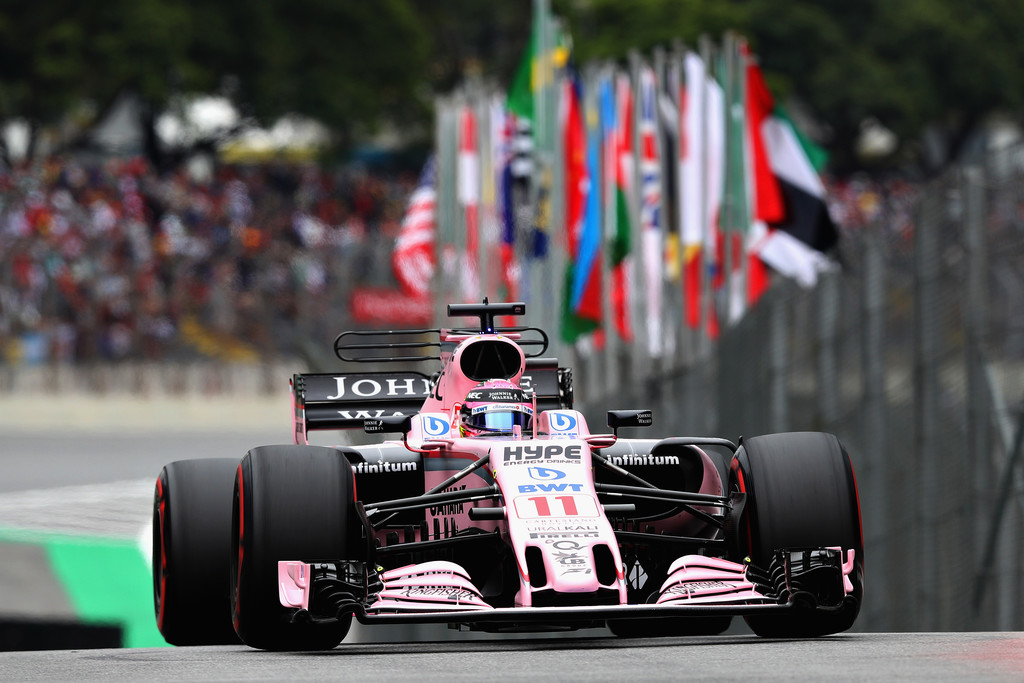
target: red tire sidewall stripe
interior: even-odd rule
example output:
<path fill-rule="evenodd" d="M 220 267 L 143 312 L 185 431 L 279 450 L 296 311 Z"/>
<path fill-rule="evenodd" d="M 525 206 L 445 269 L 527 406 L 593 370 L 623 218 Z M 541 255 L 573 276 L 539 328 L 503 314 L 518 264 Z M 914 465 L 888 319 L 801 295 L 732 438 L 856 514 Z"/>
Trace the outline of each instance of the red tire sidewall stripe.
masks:
<path fill-rule="evenodd" d="M 166 600 L 167 567 L 166 538 L 166 499 L 163 486 L 162 477 L 157 478 L 157 490 L 159 517 L 160 543 L 160 573 L 159 592 L 160 602 L 157 620 L 158 629 L 162 634 L 164 624 Z"/>
<path fill-rule="evenodd" d="M 741 465 L 738 458 L 734 458 L 731 464 L 731 468 L 736 474 L 739 491 L 747 496 L 744 505 L 744 513 L 741 533 L 745 532 L 746 540 L 746 552 L 752 556 L 754 552 L 752 529 L 751 524 L 752 508 L 751 504 L 753 501 L 747 486 Z"/>
<path fill-rule="evenodd" d="M 236 479 L 238 483 L 239 503 L 238 528 L 238 545 L 237 572 L 235 584 L 234 599 L 233 624 L 237 631 L 239 625 L 240 599 L 241 587 L 242 565 L 244 554 L 244 522 L 245 516 L 243 467 L 240 462 L 236 474 Z"/>

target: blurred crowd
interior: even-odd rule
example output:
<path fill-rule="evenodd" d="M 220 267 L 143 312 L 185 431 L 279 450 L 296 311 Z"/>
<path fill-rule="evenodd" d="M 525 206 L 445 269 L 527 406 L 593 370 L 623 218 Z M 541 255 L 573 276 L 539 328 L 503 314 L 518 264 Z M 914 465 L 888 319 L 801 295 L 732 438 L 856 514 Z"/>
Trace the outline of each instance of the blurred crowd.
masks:
<path fill-rule="evenodd" d="M 370 284 L 390 277 L 390 249 L 416 174 L 377 174 L 350 168 L 331 173 L 315 166 L 262 164 L 218 167 L 207 182 L 197 182 L 185 169 L 159 177 L 143 159 L 120 159 L 91 164 L 68 158 L 51 158 L 37 166 L 0 172 L 0 351 L 7 363 L 76 362 L 215 356 L 227 359 L 288 352 L 298 342 L 296 331 L 320 333 L 326 346 L 345 323 L 330 318 L 347 310 L 344 299 L 355 282 Z"/>
<path fill-rule="evenodd" d="M 914 212 L 920 197 L 920 185 L 898 176 L 887 178 L 875 178 L 864 175 L 856 175 L 846 179 L 828 179 L 826 184 L 829 210 L 833 219 L 842 231 L 850 232 L 876 225 L 884 226 L 890 241 L 909 243 L 913 234 Z"/>
<path fill-rule="evenodd" d="M 327 349 L 335 334 L 348 327 L 349 298 L 355 286 L 394 286 L 389 255 L 417 174 L 371 172 L 352 167 L 329 171 L 313 165 L 219 165 L 207 181 L 198 181 L 183 168 L 173 174 L 159 175 L 142 159 L 117 159 L 91 163 L 68 158 L 51 158 L 38 165 L 0 173 L 0 329 L 0 354 L 6 363 L 75 362 L 212 357 L 237 360 L 297 352 L 308 339 Z M 830 210 L 842 230 L 854 230 L 883 220 L 895 239 L 910 239 L 917 187 L 902 180 L 856 179 L 829 182 Z"/>

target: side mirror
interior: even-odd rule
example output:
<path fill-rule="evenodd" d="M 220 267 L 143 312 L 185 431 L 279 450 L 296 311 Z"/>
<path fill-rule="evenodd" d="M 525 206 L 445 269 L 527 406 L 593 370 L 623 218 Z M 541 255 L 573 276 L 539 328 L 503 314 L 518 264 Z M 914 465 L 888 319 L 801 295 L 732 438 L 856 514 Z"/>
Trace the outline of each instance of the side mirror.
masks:
<path fill-rule="evenodd" d="M 372 419 L 364 419 L 363 424 L 364 432 L 369 434 L 382 433 L 398 433 L 407 434 L 411 429 L 412 415 L 396 415 Z"/>
<path fill-rule="evenodd" d="M 653 423 L 653 415 L 650 409 L 642 410 L 616 410 L 608 411 L 607 416 L 607 424 L 612 430 L 617 437 L 617 430 L 622 427 L 650 427 Z"/>

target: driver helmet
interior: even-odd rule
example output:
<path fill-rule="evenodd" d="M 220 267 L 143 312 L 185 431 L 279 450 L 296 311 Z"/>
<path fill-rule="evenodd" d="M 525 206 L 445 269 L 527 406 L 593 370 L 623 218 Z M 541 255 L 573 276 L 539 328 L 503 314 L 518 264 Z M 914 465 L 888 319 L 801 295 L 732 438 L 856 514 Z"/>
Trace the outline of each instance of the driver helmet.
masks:
<path fill-rule="evenodd" d="M 482 382 L 468 392 L 460 409 L 460 431 L 462 436 L 473 436 L 499 434 L 512 434 L 514 426 L 519 426 L 523 432 L 531 428 L 534 412 L 531 404 L 527 402 L 523 390 L 510 381 L 502 379 Z"/>

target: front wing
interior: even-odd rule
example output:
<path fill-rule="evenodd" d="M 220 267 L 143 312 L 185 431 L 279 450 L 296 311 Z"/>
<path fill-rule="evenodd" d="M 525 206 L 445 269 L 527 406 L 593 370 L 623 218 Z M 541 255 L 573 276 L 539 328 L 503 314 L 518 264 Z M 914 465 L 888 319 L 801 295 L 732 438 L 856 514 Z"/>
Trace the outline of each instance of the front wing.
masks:
<path fill-rule="evenodd" d="M 784 549 L 776 552 L 767 571 L 718 558 L 695 555 L 683 556 L 673 563 L 656 602 L 647 604 L 591 605 L 544 607 L 495 607 L 488 605 L 462 568 L 452 562 L 431 562 L 400 568 L 372 576 L 362 573 L 355 563 L 313 563 L 287 560 L 279 563 L 279 594 L 281 605 L 296 609 L 295 619 L 329 619 L 351 613 L 363 624 L 432 623 L 462 624 L 471 627 L 492 624 L 540 625 L 581 625 L 615 619 L 729 615 L 737 616 L 796 610 L 841 611 L 856 601 L 850 576 L 854 568 L 854 551 L 837 548 Z"/>

